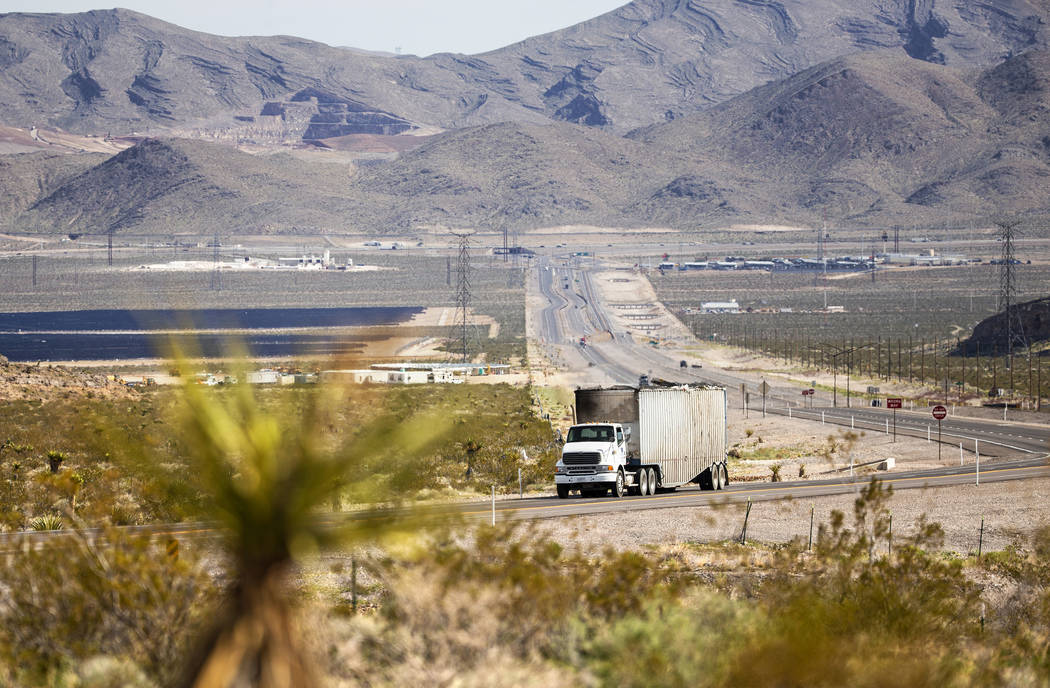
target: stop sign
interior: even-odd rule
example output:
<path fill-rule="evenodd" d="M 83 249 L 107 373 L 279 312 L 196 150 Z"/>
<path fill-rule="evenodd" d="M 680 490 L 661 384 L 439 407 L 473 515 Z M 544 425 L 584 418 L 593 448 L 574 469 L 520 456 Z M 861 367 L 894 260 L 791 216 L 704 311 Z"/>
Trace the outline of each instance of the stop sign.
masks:
<path fill-rule="evenodd" d="M 947 409 L 942 405 L 936 405 L 932 410 L 932 414 L 935 419 L 940 420 L 944 419 L 947 415 Z"/>

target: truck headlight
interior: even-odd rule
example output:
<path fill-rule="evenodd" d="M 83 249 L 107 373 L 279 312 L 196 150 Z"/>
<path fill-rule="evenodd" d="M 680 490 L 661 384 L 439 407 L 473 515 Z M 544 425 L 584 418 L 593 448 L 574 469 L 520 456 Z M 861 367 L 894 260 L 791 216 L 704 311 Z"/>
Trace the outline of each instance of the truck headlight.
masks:
<path fill-rule="evenodd" d="M 563 474 L 566 472 L 564 466 L 556 466 L 555 469 L 555 473 L 558 474 Z"/>

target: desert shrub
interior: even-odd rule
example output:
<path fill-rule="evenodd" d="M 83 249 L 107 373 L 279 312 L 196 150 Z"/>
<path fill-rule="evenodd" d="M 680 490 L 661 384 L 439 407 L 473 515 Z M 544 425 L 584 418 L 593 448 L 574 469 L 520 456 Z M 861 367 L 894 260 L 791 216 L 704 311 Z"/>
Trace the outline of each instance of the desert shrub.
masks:
<path fill-rule="evenodd" d="M 472 543 L 445 534 L 431 538 L 413 558 L 380 560 L 372 564 L 386 592 L 379 616 L 355 621 L 340 634 L 347 637 L 337 655 L 350 664 L 333 667 L 332 671 L 354 675 L 363 685 L 400 685 L 415 673 L 427 683 L 440 684 L 483 674 L 504 665 L 515 668 L 532 667 L 534 676 L 551 680 L 558 664 L 576 662 L 581 640 L 614 620 L 640 613 L 649 605 L 676 599 L 690 578 L 676 560 L 637 552 L 619 552 L 609 549 L 592 555 L 567 550 L 536 532 L 513 523 L 472 530 Z M 566 675 L 551 685 L 572 685 Z M 513 681 L 495 681 L 499 685 L 519 685 Z M 544 685 L 529 680 L 522 685 Z"/>
<path fill-rule="evenodd" d="M 778 463 L 770 466 L 771 478 L 771 482 L 781 482 L 781 478 L 782 464 Z"/>
<path fill-rule="evenodd" d="M 3 601 L 0 605 L 0 683 L 11 685 L 62 685 L 61 676 L 73 672 L 92 656 L 106 655 L 138 666 L 158 684 L 169 683 L 181 668 L 188 639 L 199 629 L 199 621 L 208 612 L 215 587 L 189 551 L 169 557 L 166 543 L 147 536 L 135 536 L 112 529 L 94 540 L 81 533 L 57 536 L 44 547 L 16 547 L 21 553 L 0 559 Z"/>

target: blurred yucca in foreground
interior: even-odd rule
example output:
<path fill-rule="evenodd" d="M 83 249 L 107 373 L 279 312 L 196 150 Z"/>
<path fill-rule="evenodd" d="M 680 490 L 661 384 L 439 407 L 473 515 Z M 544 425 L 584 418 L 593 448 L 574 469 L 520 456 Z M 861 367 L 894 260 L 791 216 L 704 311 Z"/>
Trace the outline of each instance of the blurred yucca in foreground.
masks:
<path fill-rule="evenodd" d="M 299 557 L 333 545 L 405 533 L 412 525 L 404 512 L 390 508 L 396 496 L 398 471 L 408 469 L 444 432 L 443 412 L 434 408 L 405 417 L 385 413 L 346 433 L 340 425 L 352 422 L 355 406 L 373 403 L 364 391 L 350 396 L 343 387 L 325 386 L 303 393 L 294 408 L 279 404 L 264 406 L 246 383 L 218 391 L 191 384 L 184 386 L 183 434 L 200 488 L 211 497 L 215 517 L 223 526 L 235 580 L 220 618 L 189 666 L 183 686 L 195 688 L 317 686 L 309 657 L 302 646 L 287 585 L 287 575 Z M 359 508 L 347 519 L 322 519 L 318 509 L 339 497 Z"/>

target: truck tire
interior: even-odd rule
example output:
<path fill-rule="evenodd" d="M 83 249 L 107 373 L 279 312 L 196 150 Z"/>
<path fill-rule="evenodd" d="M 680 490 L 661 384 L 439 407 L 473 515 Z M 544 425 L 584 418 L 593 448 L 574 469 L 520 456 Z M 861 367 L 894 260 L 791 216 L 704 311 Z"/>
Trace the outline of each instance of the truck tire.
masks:
<path fill-rule="evenodd" d="M 712 490 L 717 489 L 717 481 L 714 476 L 716 475 L 717 469 L 715 464 L 713 464 L 699 476 L 699 485 L 701 490 Z"/>
<path fill-rule="evenodd" d="M 649 481 L 648 470 L 642 468 L 637 471 L 638 490 L 638 494 L 643 497 L 651 493 L 651 489 Z"/>
<path fill-rule="evenodd" d="M 727 464 L 723 463 L 722 468 L 724 480 L 724 484 L 727 488 L 730 483 Z"/>
<path fill-rule="evenodd" d="M 557 485 L 557 494 L 560 499 L 566 499 L 569 495 L 569 485 Z"/>
<path fill-rule="evenodd" d="M 654 468 L 647 469 L 648 479 L 649 495 L 655 495 L 659 486 L 658 481 L 657 474 Z"/>
<path fill-rule="evenodd" d="M 725 464 L 719 464 L 719 473 L 720 483 L 719 490 L 725 490 L 728 486 L 728 472 Z"/>
<path fill-rule="evenodd" d="M 617 474 L 616 480 L 613 486 L 609 490 L 612 496 L 616 498 L 623 498 L 625 491 L 625 479 L 623 471 L 621 469 Z"/>

